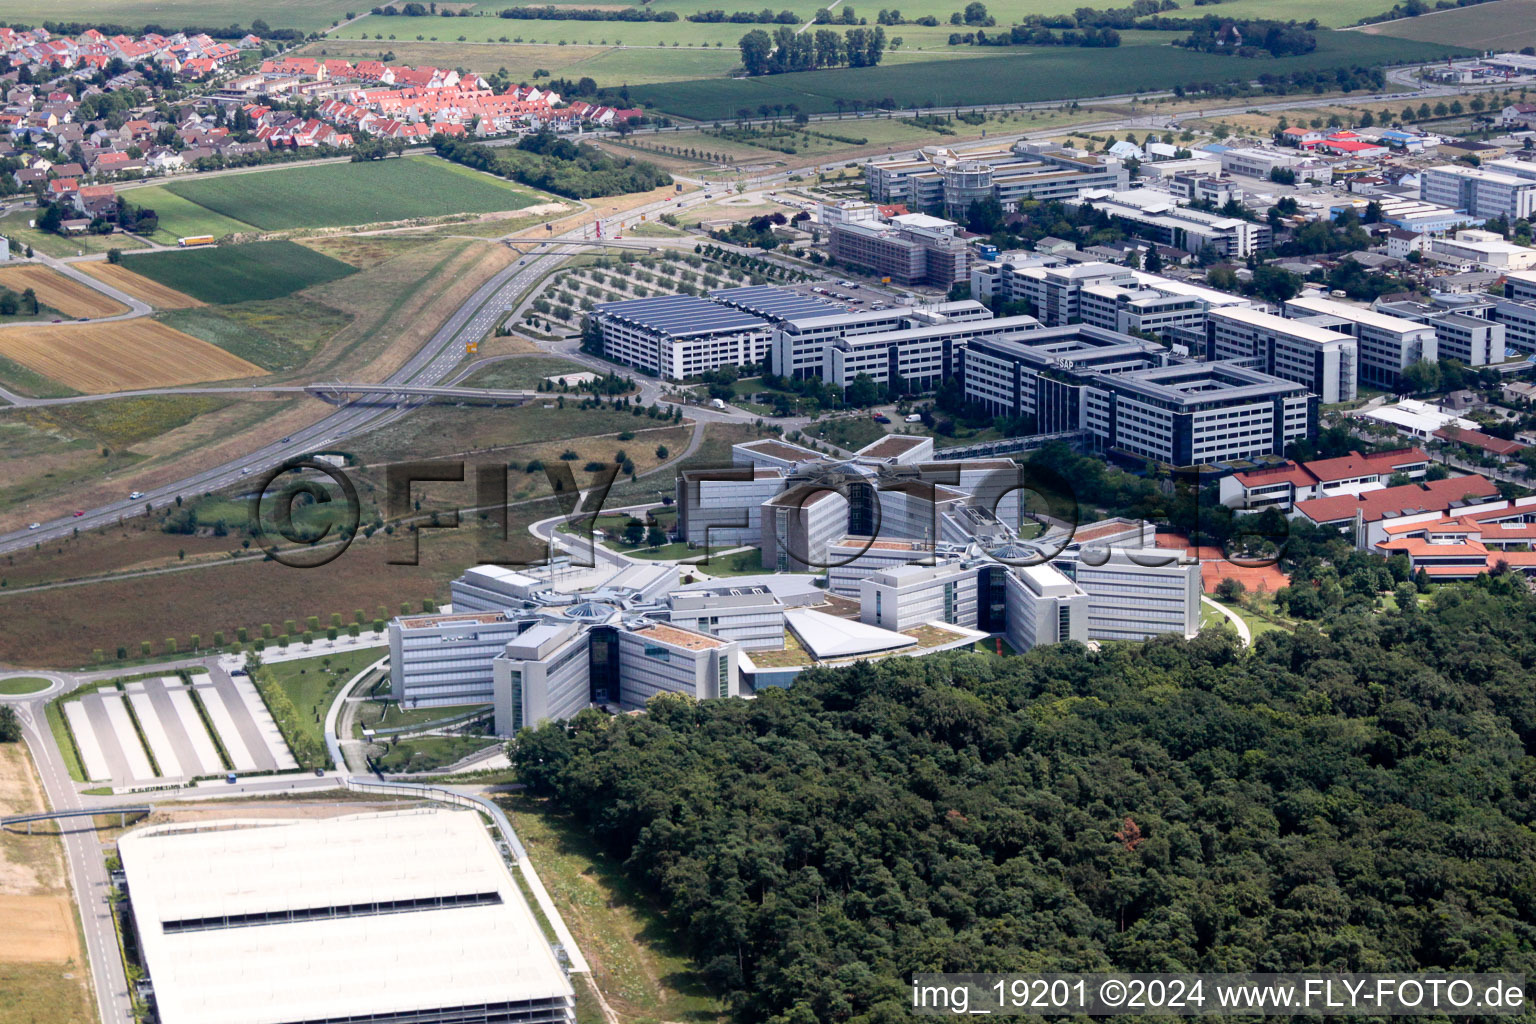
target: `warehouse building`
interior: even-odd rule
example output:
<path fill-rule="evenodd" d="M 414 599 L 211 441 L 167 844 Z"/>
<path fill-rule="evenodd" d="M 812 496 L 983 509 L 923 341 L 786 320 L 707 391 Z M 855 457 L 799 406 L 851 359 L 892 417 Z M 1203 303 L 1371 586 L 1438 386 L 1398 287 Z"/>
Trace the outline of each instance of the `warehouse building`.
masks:
<path fill-rule="evenodd" d="M 458 810 L 414 809 L 313 820 L 229 819 L 159 825 L 130 831 L 117 842 L 136 936 L 156 1017 L 163 1024 L 283 1024 L 351 1021 L 386 1024 L 574 1024 L 574 990 L 478 813 Z"/>

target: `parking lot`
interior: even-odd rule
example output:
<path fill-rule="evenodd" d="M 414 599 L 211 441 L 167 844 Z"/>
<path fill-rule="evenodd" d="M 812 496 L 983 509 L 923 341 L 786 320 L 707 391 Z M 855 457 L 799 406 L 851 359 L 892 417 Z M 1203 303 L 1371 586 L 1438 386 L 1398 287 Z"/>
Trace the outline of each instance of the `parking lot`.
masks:
<path fill-rule="evenodd" d="M 123 787 L 180 782 L 202 776 L 216 776 L 227 772 L 282 771 L 298 767 L 248 675 L 231 676 L 220 666 L 210 672 L 200 670 L 191 676 L 194 685 L 188 686 L 180 676 L 170 675 L 123 683 L 122 689 L 104 688 L 63 704 L 64 715 L 80 755 L 82 769 L 88 780 Z"/>

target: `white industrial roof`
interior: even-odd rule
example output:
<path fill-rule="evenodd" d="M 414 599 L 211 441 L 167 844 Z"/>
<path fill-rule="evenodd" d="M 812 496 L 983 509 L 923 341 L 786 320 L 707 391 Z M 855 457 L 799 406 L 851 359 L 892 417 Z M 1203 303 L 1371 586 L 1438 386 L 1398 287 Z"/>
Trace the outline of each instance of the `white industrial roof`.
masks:
<path fill-rule="evenodd" d="M 143 829 L 124 836 L 118 846 L 162 1024 L 269 1024 L 530 999 L 567 998 L 573 991 L 478 814 L 468 811 L 420 810 L 303 821 L 220 821 Z M 164 923 L 211 917 L 270 913 L 487 893 L 499 895 L 496 903 L 165 932 Z"/>
<path fill-rule="evenodd" d="M 815 658 L 822 659 L 848 657 L 879 652 L 916 644 L 916 640 L 903 634 L 832 615 L 808 609 L 790 609 L 785 612 L 786 623 Z"/>

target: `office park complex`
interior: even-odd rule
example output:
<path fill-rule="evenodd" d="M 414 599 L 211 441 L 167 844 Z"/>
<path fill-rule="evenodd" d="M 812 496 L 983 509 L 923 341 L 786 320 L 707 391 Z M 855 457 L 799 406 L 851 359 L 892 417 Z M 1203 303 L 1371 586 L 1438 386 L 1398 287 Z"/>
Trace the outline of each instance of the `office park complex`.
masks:
<path fill-rule="evenodd" d="M 1536 965 L 1536 693 L 1536 5 L 1529 1 L 1137 0 L 1105 10 L 1054 1 L 746 10 L 659 0 L 643 4 L 18 3 L 0 21 L 0 997 L 0 1024 L 682 1024 L 874 1024 L 921 1012 L 1007 1013 L 999 971 L 1159 978 L 1479 978 L 1484 1003 L 1432 1008 L 1440 1020 L 1525 1015 Z M 1070 999 L 1041 1015 L 1114 1015 Z M 1329 1004 L 1360 1021 L 1390 1009 Z M 1279 996 L 1253 1015 L 1297 1016 Z"/>

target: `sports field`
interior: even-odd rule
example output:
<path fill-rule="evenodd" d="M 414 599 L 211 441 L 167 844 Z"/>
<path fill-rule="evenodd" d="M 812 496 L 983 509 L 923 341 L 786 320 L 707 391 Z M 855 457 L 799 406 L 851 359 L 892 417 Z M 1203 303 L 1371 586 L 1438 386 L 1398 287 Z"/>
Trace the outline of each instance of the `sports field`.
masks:
<path fill-rule="evenodd" d="M 120 265 L 103 262 L 83 262 L 73 265 L 78 269 L 158 309 L 181 309 L 204 305 L 199 300 L 136 273 Z"/>
<path fill-rule="evenodd" d="M 1536 0 L 1500 0 L 1492 2 L 1373 25 L 1361 30 L 1365 33 L 1411 40 L 1450 43 L 1480 50 L 1509 51 L 1536 44 Z"/>
<path fill-rule="evenodd" d="M 147 318 L 100 324 L 46 324 L 0 330 L 0 354 L 50 379 L 85 393 L 102 393 L 160 386 L 170 386 L 263 375 L 261 368 L 208 343 Z"/>
<path fill-rule="evenodd" d="M 401 159 L 309 165 L 183 181 L 134 192 L 133 201 L 157 210 L 162 235 L 180 237 L 204 232 L 218 237 L 240 231 L 273 231 L 390 222 L 468 213 L 487 213 L 521 209 L 543 198 L 503 180 L 420 154 Z"/>
<path fill-rule="evenodd" d="M 698 119 L 726 119 L 763 105 L 796 105 L 800 111 L 819 114 L 837 110 L 837 100 L 892 101 L 898 107 L 963 105 L 1057 100 L 1171 88 L 1175 85 L 1249 78 L 1258 74 L 1423 61 L 1468 53 L 1460 48 L 1376 35 L 1319 31 L 1317 51 L 1305 56 L 1255 61 L 1138 42 L 1107 51 L 1076 48 L 1029 50 L 968 60 L 961 75 L 952 68 L 937 74 L 933 62 L 899 63 L 872 68 L 824 70 L 739 79 L 683 81 L 631 88 L 632 100 L 651 104 L 668 113 Z"/>
<path fill-rule="evenodd" d="M 297 243 L 282 240 L 123 256 L 123 267 L 204 303 L 223 304 L 282 297 L 298 290 L 344 277 L 356 272 L 356 268 Z"/>
<path fill-rule="evenodd" d="M 35 264 L 0 268 L 0 285 L 18 293 L 32 287 L 40 302 L 70 317 L 105 317 L 127 312 L 126 306 L 82 283 L 45 266 Z"/>

